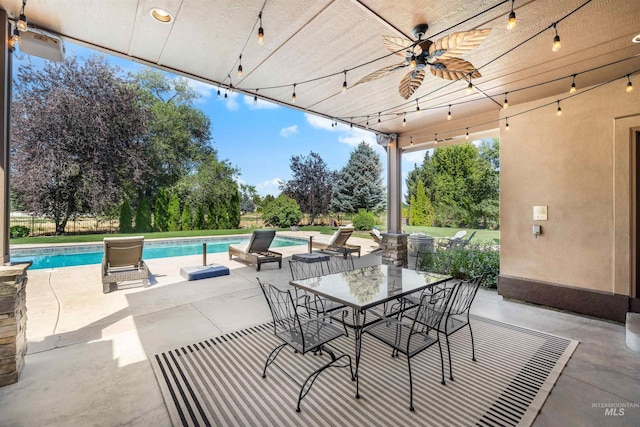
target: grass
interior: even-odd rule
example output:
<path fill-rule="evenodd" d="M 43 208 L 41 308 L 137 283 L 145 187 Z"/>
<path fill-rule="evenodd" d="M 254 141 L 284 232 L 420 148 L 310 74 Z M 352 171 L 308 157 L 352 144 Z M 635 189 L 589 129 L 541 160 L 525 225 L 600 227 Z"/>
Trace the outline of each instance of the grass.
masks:
<path fill-rule="evenodd" d="M 156 239 L 176 238 L 185 237 L 202 237 L 228 235 L 243 234 L 250 234 L 253 229 L 225 229 L 223 230 L 198 230 L 167 232 L 157 232 L 122 234 L 87 234 L 75 235 L 30 237 L 11 239 L 10 244 L 41 244 L 64 243 L 77 243 L 100 242 L 106 237 L 115 237 L 134 236 L 143 234 L 147 240 Z M 434 237 L 451 237 L 460 229 L 432 227 L 405 226 L 404 231 L 408 233 L 420 231 Z M 499 231 L 489 230 L 476 230 L 477 232 L 471 243 L 476 243 L 487 242 L 495 244 L 499 244 L 500 240 Z M 304 226 L 299 228 L 302 231 L 315 231 L 327 235 L 332 235 L 336 229 L 329 226 Z M 352 235 L 356 237 L 372 239 L 368 231 L 357 231 Z M 467 229 L 467 236 L 475 230 Z M 290 228 L 282 228 L 277 231 L 286 231 Z M 378 228 L 383 231 L 382 227 Z"/>

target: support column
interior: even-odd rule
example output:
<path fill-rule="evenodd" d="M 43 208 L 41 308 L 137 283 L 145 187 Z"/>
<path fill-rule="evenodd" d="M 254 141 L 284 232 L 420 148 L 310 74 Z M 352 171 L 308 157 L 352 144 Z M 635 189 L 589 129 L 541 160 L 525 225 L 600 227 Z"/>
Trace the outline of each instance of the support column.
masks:
<path fill-rule="evenodd" d="M 2 142 L 0 149 L 0 249 L 2 252 L 2 265 L 10 262 L 9 248 L 10 228 L 10 197 L 9 174 L 10 138 L 10 115 L 11 93 L 11 53 L 8 47 L 8 43 L 11 27 L 9 23 L 6 11 L 0 9 L 0 21 L 1 31 L 6 35 L 2 39 L 0 51 L 0 71 L 2 74 L 2 79 L 0 82 L 0 102 L 2 106 L 1 128 Z"/>
<path fill-rule="evenodd" d="M 26 290 L 27 279 L 26 270 L 32 263 L 24 263 L 11 266 L 0 266 L 0 387 L 17 382 L 24 365 L 24 358 L 27 350 L 26 329 L 27 320 L 26 311 Z"/>
<path fill-rule="evenodd" d="M 386 147 L 387 153 L 387 233 L 382 233 L 382 264 L 407 267 L 407 234 L 403 234 L 402 229 L 402 187 L 401 158 L 402 150 L 399 148 L 396 135 L 390 135 L 383 139 L 379 137 L 379 142 L 383 141 L 387 143 Z"/>

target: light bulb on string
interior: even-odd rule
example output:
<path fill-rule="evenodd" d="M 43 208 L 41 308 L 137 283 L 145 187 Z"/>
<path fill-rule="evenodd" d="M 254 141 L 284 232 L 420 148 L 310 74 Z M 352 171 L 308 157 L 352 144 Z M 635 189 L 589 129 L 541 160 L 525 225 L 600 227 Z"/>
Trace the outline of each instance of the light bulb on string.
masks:
<path fill-rule="evenodd" d="M 420 113 L 420 109 L 418 99 L 416 99 L 416 115 L 419 115 Z"/>
<path fill-rule="evenodd" d="M 239 57 L 239 63 L 237 71 L 239 77 L 241 77 L 243 73 L 243 68 L 241 62 L 242 58 L 242 54 L 240 54 Z"/>
<path fill-rule="evenodd" d="M 507 94 L 509 93 L 505 93 L 505 95 L 503 96 L 505 96 L 503 104 L 503 109 L 507 109 L 509 106 L 508 100 L 507 98 Z"/>
<path fill-rule="evenodd" d="M 220 87 L 218 85 L 217 94 L 217 98 L 220 99 L 221 95 Z"/>
<path fill-rule="evenodd" d="M 20 32 L 16 26 L 13 30 L 13 34 L 9 41 L 9 48 L 11 49 L 15 49 L 15 46 L 18 45 L 20 38 Z"/>
<path fill-rule="evenodd" d="M 439 144 L 438 143 L 438 133 L 435 133 L 434 140 L 435 145 Z"/>
<path fill-rule="evenodd" d="M 264 42 L 264 31 L 262 25 L 262 11 L 260 11 L 259 14 L 259 20 L 258 39 L 258 43 L 262 45 Z"/>
<path fill-rule="evenodd" d="M 508 117 L 506 117 L 506 120 L 505 131 L 509 131 L 510 127 L 509 128 Z"/>
<path fill-rule="evenodd" d="M 344 74 L 344 81 L 342 87 L 342 91 L 344 94 L 347 90 L 347 72 L 345 69 Z"/>
<path fill-rule="evenodd" d="M 26 0 L 23 0 L 22 5 L 21 12 L 20 10 L 19 20 L 18 20 L 16 25 L 18 29 L 22 32 L 25 32 L 27 29 L 27 19 L 24 11 L 25 9 L 26 4 Z"/>
<path fill-rule="evenodd" d="M 296 85 L 298 84 L 294 83 L 293 85 L 292 102 L 293 103 L 297 102 L 296 101 Z"/>
<path fill-rule="evenodd" d="M 380 124 L 381 122 L 381 114 L 379 111 L 378 116 L 378 118 L 377 123 Z"/>
<path fill-rule="evenodd" d="M 507 28 L 508 30 L 512 30 L 516 25 L 516 15 L 514 11 L 514 4 L 515 0 L 512 0 L 511 11 L 508 18 Z"/>
<path fill-rule="evenodd" d="M 369 116 L 367 116 L 366 125 L 367 126 L 369 126 Z"/>
<path fill-rule="evenodd" d="M 412 147 L 413 143 L 413 138 L 411 135 L 410 140 L 410 144 Z"/>
<path fill-rule="evenodd" d="M 448 115 L 447 116 L 447 120 L 451 120 L 452 118 L 451 109 L 451 105 L 449 105 Z"/>
<path fill-rule="evenodd" d="M 573 77 L 572 83 L 570 88 L 569 93 L 572 94 L 576 92 L 577 91 L 575 82 L 576 74 L 575 74 L 571 77 Z"/>
<path fill-rule="evenodd" d="M 558 107 L 557 105 L 557 116 L 561 116 L 562 114 L 562 110 L 560 104 L 560 100 L 558 100 L 557 103 Z"/>
<path fill-rule="evenodd" d="M 632 83 L 630 79 L 630 74 L 627 74 L 628 83 L 627 84 L 626 88 L 626 92 L 631 92 L 633 91 L 633 87 Z"/>
<path fill-rule="evenodd" d="M 560 37 L 558 34 L 556 24 L 555 22 L 553 25 L 553 27 L 555 31 L 555 36 L 553 41 L 552 50 L 553 52 L 557 52 L 561 47 Z"/>
<path fill-rule="evenodd" d="M 469 131 L 468 129 L 470 128 L 466 128 L 466 132 L 465 139 L 468 140 L 469 140 Z"/>
<path fill-rule="evenodd" d="M 405 127 L 406 127 L 407 122 L 406 119 L 406 113 L 407 112 L 403 113 L 403 119 L 402 126 Z"/>
<path fill-rule="evenodd" d="M 471 75 L 469 75 L 469 82 L 466 91 L 467 94 L 472 94 L 473 92 L 473 87 Z"/>

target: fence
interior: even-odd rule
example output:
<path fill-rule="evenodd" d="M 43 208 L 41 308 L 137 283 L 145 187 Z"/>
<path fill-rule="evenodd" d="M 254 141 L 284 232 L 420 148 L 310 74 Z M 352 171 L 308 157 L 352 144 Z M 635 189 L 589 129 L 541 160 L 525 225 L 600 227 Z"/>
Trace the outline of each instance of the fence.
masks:
<path fill-rule="evenodd" d="M 119 219 L 99 217 L 79 217 L 74 219 L 69 219 L 65 228 L 65 234 L 114 233 L 119 232 Z M 19 226 L 26 227 L 29 231 L 28 236 L 54 235 L 56 232 L 55 223 L 52 219 L 44 217 L 28 216 L 10 216 L 10 227 Z"/>

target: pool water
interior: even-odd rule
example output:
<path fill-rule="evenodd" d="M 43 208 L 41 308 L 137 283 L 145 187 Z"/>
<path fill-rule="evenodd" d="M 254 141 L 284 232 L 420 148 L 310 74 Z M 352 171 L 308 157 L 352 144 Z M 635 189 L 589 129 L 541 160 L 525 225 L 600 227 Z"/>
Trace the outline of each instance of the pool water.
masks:
<path fill-rule="evenodd" d="M 15 262 L 24 261 L 33 261 L 31 269 L 41 269 L 76 266 L 94 264 L 101 264 L 104 252 L 102 243 L 95 245 L 88 245 L 57 247 L 11 250 L 11 261 Z M 143 260 L 202 254 L 202 243 L 207 243 L 207 253 L 214 253 L 227 252 L 229 244 L 248 244 L 249 236 L 236 238 L 210 239 L 192 239 L 180 241 L 159 241 L 149 240 L 145 241 L 143 252 Z M 306 244 L 306 240 L 277 236 L 271 244 L 271 248 L 299 245 Z"/>

